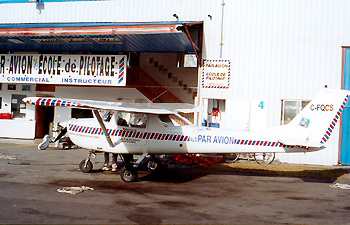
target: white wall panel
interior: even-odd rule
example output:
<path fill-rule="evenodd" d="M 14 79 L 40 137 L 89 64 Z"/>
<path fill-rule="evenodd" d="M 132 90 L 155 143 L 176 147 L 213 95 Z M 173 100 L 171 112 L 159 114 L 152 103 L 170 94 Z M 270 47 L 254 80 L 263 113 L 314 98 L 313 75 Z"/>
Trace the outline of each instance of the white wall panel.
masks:
<path fill-rule="evenodd" d="M 349 29 L 344 27 L 344 23 L 350 19 L 344 8 L 350 9 L 347 1 L 300 1 L 296 0 L 290 1 L 266 0 L 268 1 L 248 0 L 227 1 L 227 10 L 232 12 L 226 14 L 225 26 L 224 57 L 232 60 L 232 82 L 230 90 L 226 91 L 228 96 L 243 97 L 263 97 L 269 99 L 270 105 L 268 116 L 268 127 L 279 125 L 281 112 L 280 99 L 310 99 L 325 85 L 331 88 L 341 88 L 341 46 L 349 45 Z M 291 162 L 308 163 L 336 164 L 338 148 L 337 133 L 334 133 L 327 149 L 318 153 L 282 155 L 280 159 Z"/>

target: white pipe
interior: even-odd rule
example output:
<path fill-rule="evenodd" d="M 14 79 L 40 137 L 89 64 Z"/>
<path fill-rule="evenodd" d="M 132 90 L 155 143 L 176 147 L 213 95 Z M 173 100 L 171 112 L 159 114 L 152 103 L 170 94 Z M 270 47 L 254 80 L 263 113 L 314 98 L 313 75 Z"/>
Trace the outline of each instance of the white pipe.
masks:
<path fill-rule="evenodd" d="M 226 1 L 222 0 L 222 14 L 221 29 L 221 36 L 220 51 L 220 58 L 222 58 L 223 46 L 223 38 L 224 22 L 224 10 L 225 2 Z"/>

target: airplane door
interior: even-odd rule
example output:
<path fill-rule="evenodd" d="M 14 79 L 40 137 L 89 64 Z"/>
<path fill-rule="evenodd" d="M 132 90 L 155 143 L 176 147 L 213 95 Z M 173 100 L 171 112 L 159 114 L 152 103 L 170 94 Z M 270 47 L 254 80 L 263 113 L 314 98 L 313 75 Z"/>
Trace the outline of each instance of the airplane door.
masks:
<path fill-rule="evenodd" d="M 140 151 L 145 152 L 147 151 L 147 142 L 149 138 L 148 127 L 148 120 L 147 116 L 143 114 L 131 113 L 120 113 L 119 115 L 115 115 L 116 122 L 117 126 L 118 134 L 115 136 L 120 139 L 131 154 L 132 152 L 139 153 Z"/>

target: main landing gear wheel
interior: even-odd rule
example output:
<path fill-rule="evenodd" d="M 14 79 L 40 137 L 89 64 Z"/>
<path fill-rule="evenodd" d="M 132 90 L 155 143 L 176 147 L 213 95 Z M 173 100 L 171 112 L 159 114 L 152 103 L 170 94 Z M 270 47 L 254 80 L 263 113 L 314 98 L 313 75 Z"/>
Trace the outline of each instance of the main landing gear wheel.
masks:
<path fill-rule="evenodd" d="M 84 173 L 88 173 L 92 171 L 93 167 L 93 165 L 91 161 L 89 160 L 86 164 L 86 160 L 82 160 L 79 165 L 80 170 Z"/>
<path fill-rule="evenodd" d="M 274 161 L 275 157 L 275 153 L 254 153 L 254 157 L 255 161 L 259 164 L 270 164 Z"/>
<path fill-rule="evenodd" d="M 227 153 L 223 155 L 223 158 L 224 162 L 229 164 L 233 163 L 237 161 L 239 157 L 239 154 L 235 153 Z"/>
<path fill-rule="evenodd" d="M 121 179 L 126 182 L 133 182 L 137 179 L 138 175 L 138 173 L 137 169 L 132 166 L 134 165 L 126 165 L 121 169 L 120 173 Z"/>
<path fill-rule="evenodd" d="M 162 167 L 162 164 L 160 160 L 156 158 L 151 158 L 147 163 L 147 168 L 149 168 L 150 169 L 152 173 L 156 173 L 160 171 Z"/>

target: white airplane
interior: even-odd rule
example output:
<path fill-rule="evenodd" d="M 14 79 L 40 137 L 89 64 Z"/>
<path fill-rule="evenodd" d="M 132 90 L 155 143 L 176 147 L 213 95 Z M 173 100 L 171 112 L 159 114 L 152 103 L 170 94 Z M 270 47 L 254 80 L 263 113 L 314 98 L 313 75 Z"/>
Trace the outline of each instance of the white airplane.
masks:
<path fill-rule="evenodd" d="M 154 156 L 162 154 L 198 154 L 257 153 L 285 153 L 318 151 L 324 148 L 338 121 L 348 99 L 350 92 L 343 90 L 324 89 L 287 125 L 267 129 L 261 132 L 238 131 L 216 128 L 194 126 L 186 119 L 178 114 L 181 112 L 185 113 L 196 112 L 200 109 L 189 104 L 175 103 L 129 103 L 96 101 L 90 100 L 31 97 L 24 98 L 23 101 L 29 104 L 45 106 L 56 106 L 82 108 L 92 110 L 95 118 L 83 119 L 73 119 L 60 124 L 66 128 L 54 141 L 58 140 L 67 131 L 70 138 L 77 146 L 90 150 L 89 156 L 80 163 L 80 169 L 84 172 L 90 172 L 93 166 L 90 157 L 96 153 L 103 152 L 121 154 L 125 162 L 120 174 L 123 181 L 129 182 L 136 181 L 138 174 L 138 166 L 147 156 L 151 156 L 147 166 L 152 170 L 158 170 L 161 166 L 161 161 Z M 113 112 L 112 118 L 102 118 L 98 110 L 105 110 Z M 134 153 L 142 155 L 135 163 L 133 160 Z"/>

